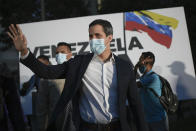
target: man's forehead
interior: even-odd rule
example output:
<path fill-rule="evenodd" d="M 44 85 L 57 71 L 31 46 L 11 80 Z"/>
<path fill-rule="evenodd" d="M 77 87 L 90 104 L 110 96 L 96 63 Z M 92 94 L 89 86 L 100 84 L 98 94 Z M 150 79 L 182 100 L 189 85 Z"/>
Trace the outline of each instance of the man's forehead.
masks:
<path fill-rule="evenodd" d="M 66 53 L 70 53 L 71 51 L 69 47 L 64 45 L 60 45 L 62 46 L 58 46 L 56 49 L 56 53 L 62 52 L 61 53 L 63 52 Z"/>
<path fill-rule="evenodd" d="M 89 32 L 92 31 L 103 31 L 103 27 L 102 26 L 97 24 L 97 25 L 92 26 L 89 28 Z"/>
<path fill-rule="evenodd" d="M 58 46 L 57 49 L 68 49 L 68 46 L 62 45 L 60 46 Z"/>

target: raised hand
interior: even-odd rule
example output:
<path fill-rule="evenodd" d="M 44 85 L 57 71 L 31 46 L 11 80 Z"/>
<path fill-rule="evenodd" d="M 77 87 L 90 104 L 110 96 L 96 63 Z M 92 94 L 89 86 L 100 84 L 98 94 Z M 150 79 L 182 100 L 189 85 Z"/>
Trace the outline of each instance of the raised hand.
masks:
<path fill-rule="evenodd" d="M 27 41 L 25 36 L 22 31 L 18 25 L 16 25 L 16 28 L 12 23 L 9 27 L 9 31 L 11 32 L 7 32 L 7 33 L 11 39 L 12 39 L 16 49 L 21 52 L 21 54 L 22 56 L 26 54 L 28 52 L 27 45 Z"/>

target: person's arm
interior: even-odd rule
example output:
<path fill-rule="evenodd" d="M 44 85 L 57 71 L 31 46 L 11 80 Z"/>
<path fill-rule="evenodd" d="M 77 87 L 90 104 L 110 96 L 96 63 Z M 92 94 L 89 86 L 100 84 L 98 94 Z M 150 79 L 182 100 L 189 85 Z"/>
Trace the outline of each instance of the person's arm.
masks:
<path fill-rule="evenodd" d="M 34 55 L 30 52 L 27 58 L 23 59 L 20 59 L 21 63 L 28 67 L 30 69 L 38 76 L 41 78 L 50 79 L 61 79 L 66 78 L 67 72 L 69 69 L 69 63 L 73 61 L 72 60 L 71 58 L 69 61 L 62 63 L 64 64 L 52 65 L 46 65 L 42 63 L 38 60 L 36 59 Z"/>
<path fill-rule="evenodd" d="M 38 90 L 40 82 L 40 78 L 36 75 L 35 76 L 35 81 L 34 85 L 36 88 Z"/>
<path fill-rule="evenodd" d="M 12 40 L 16 49 L 17 50 L 21 53 L 21 57 L 25 57 L 24 59 L 20 59 L 23 64 L 29 68 L 36 74 L 40 77 L 42 78 L 51 79 L 65 78 L 66 76 L 66 72 L 68 68 L 67 63 L 66 61 L 64 64 L 49 66 L 45 65 L 36 59 L 34 55 L 27 49 L 27 41 L 25 36 L 22 31 L 18 25 L 14 26 L 12 23 L 9 27 L 9 31 L 11 31 L 7 33 Z"/>
<path fill-rule="evenodd" d="M 31 77 L 27 82 L 23 83 L 22 89 L 20 91 L 20 95 L 22 96 L 26 96 L 35 86 L 35 75 L 31 76 Z"/>
<path fill-rule="evenodd" d="M 140 74 L 138 72 L 138 68 L 140 67 L 141 63 L 139 62 L 138 61 L 134 68 L 134 74 L 137 80 L 138 79 L 140 78 Z"/>
<path fill-rule="evenodd" d="M 137 131 L 148 131 L 147 124 L 144 118 L 144 113 L 143 108 L 140 97 L 138 91 L 136 82 L 135 77 L 136 76 L 132 76 L 132 78 L 130 80 L 128 89 L 127 96 L 130 108 L 131 110 L 132 108 L 132 113 L 136 121 L 135 121 L 137 129 L 139 130 Z M 132 73 L 133 75 L 133 72 Z"/>
<path fill-rule="evenodd" d="M 139 62 L 135 65 L 134 69 L 134 73 L 136 77 L 137 75 L 137 71 L 139 67 L 140 63 Z"/>

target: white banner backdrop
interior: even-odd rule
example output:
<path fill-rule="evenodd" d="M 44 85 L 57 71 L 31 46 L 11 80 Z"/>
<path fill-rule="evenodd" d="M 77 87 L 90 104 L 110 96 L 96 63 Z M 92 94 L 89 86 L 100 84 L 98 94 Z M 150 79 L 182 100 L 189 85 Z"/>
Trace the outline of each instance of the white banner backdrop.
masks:
<path fill-rule="evenodd" d="M 89 40 L 88 27 L 89 23 L 96 19 L 106 19 L 112 23 L 114 32 L 113 40 L 111 46 L 112 51 L 117 55 L 122 55 L 127 54 L 129 58 L 133 63 L 135 65 L 143 51 L 152 51 L 155 55 L 155 64 L 153 70 L 168 79 L 172 86 L 174 92 L 177 93 L 179 99 L 189 99 L 196 98 L 196 83 L 194 70 L 192 57 L 186 23 L 184 11 L 183 7 L 177 7 L 175 8 L 170 8 L 136 12 L 117 13 L 115 14 L 99 15 L 86 17 L 82 17 L 41 22 L 22 24 L 20 26 L 26 37 L 28 42 L 28 46 L 36 57 L 42 54 L 49 56 L 52 64 L 56 64 L 55 59 L 55 50 L 57 43 L 63 41 L 71 44 L 73 55 L 90 52 L 88 41 Z M 26 81 L 28 81 L 33 74 L 30 70 L 20 63 L 19 67 L 20 69 L 20 80 L 21 86 Z M 21 99 L 25 114 L 32 114 L 31 92 L 26 96 L 21 98 Z"/>
<path fill-rule="evenodd" d="M 142 52 L 149 51 L 153 52 L 155 55 L 155 64 L 153 70 L 168 79 L 174 91 L 177 95 L 179 99 L 189 99 L 196 98 L 196 84 L 195 73 L 193 63 L 188 34 L 187 28 L 184 11 L 185 10 L 181 7 L 176 8 L 161 9 L 153 10 L 149 11 L 157 14 L 152 14 L 148 13 L 153 19 L 153 15 L 158 17 L 167 24 L 174 25 L 167 28 L 162 28 L 160 29 L 160 25 L 158 20 L 152 20 L 159 26 L 154 28 L 159 28 L 161 33 L 162 32 L 166 34 L 166 36 L 170 29 L 171 43 L 168 42 L 167 38 L 163 39 L 156 43 L 158 37 L 162 37 L 160 34 L 156 35 L 156 38 L 153 39 L 153 32 L 148 31 L 141 27 L 139 31 L 132 31 L 126 30 L 126 44 L 127 53 L 130 58 L 134 64 L 137 62 Z M 140 43 L 144 49 L 139 49 L 138 47 L 134 47 L 131 49 L 129 49 L 129 44 L 133 38 L 137 39 L 135 44 Z M 153 25 L 154 24 L 148 24 L 148 28 L 153 28 Z M 147 23 L 145 19 L 140 17 L 143 20 Z M 142 12 L 145 16 L 146 12 Z M 138 14 L 137 12 L 134 14 Z"/>

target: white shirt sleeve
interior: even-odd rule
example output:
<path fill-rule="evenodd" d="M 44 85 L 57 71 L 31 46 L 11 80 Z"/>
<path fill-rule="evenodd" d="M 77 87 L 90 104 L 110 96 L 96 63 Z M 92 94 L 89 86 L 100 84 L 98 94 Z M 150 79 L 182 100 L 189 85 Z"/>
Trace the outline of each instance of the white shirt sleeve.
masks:
<path fill-rule="evenodd" d="M 23 60 L 27 58 L 29 54 L 29 49 L 27 53 L 27 54 L 23 56 L 21 56 L 21 55 L 20 53 L 20 58 Z"/>

